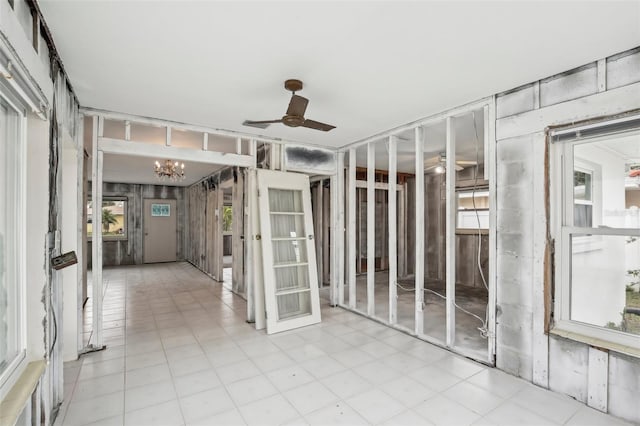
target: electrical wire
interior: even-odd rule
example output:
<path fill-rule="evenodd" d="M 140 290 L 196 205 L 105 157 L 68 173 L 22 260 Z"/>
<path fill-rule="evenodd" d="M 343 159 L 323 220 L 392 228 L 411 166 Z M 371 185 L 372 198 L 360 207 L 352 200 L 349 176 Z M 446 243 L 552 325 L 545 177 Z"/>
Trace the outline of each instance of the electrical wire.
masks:
<path fill-rule="evenodd" d="M 474 184 L 472 194 L 472 202 L 478 226 L 478 244 L 477 265 L 480 276 L 485 289 L 489 292 L 489 288 L 485 278 L 481 263 L 482 240 L 481 223 L 475 200 L 475 194 L 477 190 L 479 161 L 479 140 L 475 116 L 475 111 L 472 111 L 472 116 L 475 139 L 475 146 L 476 164 L 474 168 Z M 488 337 L 489 302 L 487 304 L 485 311 L 485 317 L 482 328 L 479 329 L 483 337 Z M 486 168 L 486 158 L 485 160 L 485 166 Z M 489 141 L 485 141 L 486 144 Z"/>
<path fill-rule="evenodd" d="M 467 314 L 476 318 L 482 323 L 484 328 L 485 321 L 479 316 L 471 312 L 454 302 L 454 306 L 458 309 Z M 423 291 L 425 292 L 429 292 L 445 300 L 447 299 L 446 296 L 439 293 L 435 291 L 430 289 L 424 288 Z M 396 286 L 405 291 L 410 292 L 415 292 L 416 288 L 407 288 L 396 282 Z"/>

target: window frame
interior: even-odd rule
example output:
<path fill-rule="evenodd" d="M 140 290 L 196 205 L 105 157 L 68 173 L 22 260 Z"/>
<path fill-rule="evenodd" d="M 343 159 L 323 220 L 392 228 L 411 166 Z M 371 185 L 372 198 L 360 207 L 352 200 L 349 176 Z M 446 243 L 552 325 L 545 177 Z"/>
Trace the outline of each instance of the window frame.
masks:
<path fill-rule="evenodd" d="M 14 196 L 13 203 L 15 207 L 15 242 L 12 262 L 15 266 L 15 274 L 18 287 L 16 293 L 18 313 L 17 336 L 18 341 L 17 354 L 0 373 L 0 401 L 4 398 L 18 379 L 26 367 L 27 363 L 27 323 L 26 300 L 27 293 L 26 268 L 26 204 L 27 184 L 26 180 L 27 134 L 27 109 L 4 85 L 0 83 L 0 99 L 8 105 L 17 115 L 16 125 L 17 139 L 18 146 L 15 151 L 15 163 L 18 170 L 16 174 L 19 178 L 19 182 L 14 182 Z"/>
<path fill-rule="evenodd" d="M 129 238 L 129 222 L 128 218 L 129 206 L 129 198 L 125 196 L 104 196 L 102 199 L 102 203 L 110 201 L 124 201 L 123 215 L 124 219 L 124 233 L 121 235 L 104 235 L 104 230 L 102 237 L 103 241 L 127 241 Z M 87 240 L 92 242 L 93 238 L 93 208 L 92 210 L 92 232 L 90 235 L 87 230 Z M 92 202 L 91 196 L 89 197 L 86 203 Z M 84 226 L 88 225 L 88 213 L 87 216 L 87 222 Z"/>
<path fill-rule="evenodd" d="M 573 254 L 578 252 L 573 249 L 572 238 L 579 238 L 580 242 L 591 243 L 591 249 L 598 249 L 598 242 L 605 236 L 631 236 L 640 237 L 640 229 L 628 228 L 615 228 L 601 227 L 601 220 L 596 219 L 596 206 L 602 205 L 601 188 L 598 182 L 602 175 L 601 170 L 580 159 L 574 162 L 573 148 L 577 145 L 602 141 L 619 136 L 621 132 L 615 130 L 607 131 L 609 127 L 620 123 L 620 118 L 584 126 L 590 130 L 601 128 L 602 132 L 593 136 L 583 138 L 580 134 L 581 126 L 570 126 L 561 128 L 549 129 L 547 133 L 550 145 L 550 173 L 551 229 L 555 238 L 555 259 L 554 320 L 549 332 L 574 340 L 602 347 L 637 357 L 640 356 L 640 338 L 636 335 L 578 321 L 571 319 L 571 271 Z M 592 169 L 592 201 L 594 207 L 592 227 L 573 227 L 574 191 L 573 173 L 577 164 L 577 169 Z M 575 132 L 575 136 L 554 141 L 554 136 Z M 634 115 L 627 118 L 630 122 L 638 121 L 640 116 Z M 624 132 L 640 132 L 640 126 Z"/>
<path fill-rule="evenodd" d="M 486 196 L 489 202 L 490 196 L 490 191 L 488 185 L 483 185 L 475 188 L 471 187 L 458 187 L 455 192 L 456 200 L 456 221 L 455 219 L 456 226 L 455 233 L 458 235 L 489 235 L 489 223 L 487 223 L 487 227 L 478 227 L 468 228 L 459 226 L 460 222 L 460 214 L 462 211 L 473 212 L 479 212 L 483 211 L 490 212 L 490 207 L 471 209 L 465 209 L 461 210 L 459 204 L 460 196 L 463 194 L 468 194 L 473 195 L 465 198 L 481 197 Z"/>

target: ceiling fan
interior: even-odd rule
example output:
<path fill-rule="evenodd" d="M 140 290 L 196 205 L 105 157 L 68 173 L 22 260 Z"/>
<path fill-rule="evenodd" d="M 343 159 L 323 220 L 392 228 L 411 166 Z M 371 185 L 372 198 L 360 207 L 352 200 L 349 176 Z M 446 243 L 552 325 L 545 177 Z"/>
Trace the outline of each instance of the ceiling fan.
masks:
<path fill-rule="evenodd" d="M 281 119 L 261 121 L 244 120 L 243 125 L 265 129 L 271 124 L 276 123 L 281 123 L 290 127 L 304 127 L 316 130 L 325 131 L 329 131 L 335 128 L 335 126 L 304 118 L 304 116 L 309 100 L 294 93 L 303 89 L 303 85 L 302 81 L 295 79 L 290 79 L 285 81 L 284 85 L 285 89 L 292 92 L 292 96 L 286 113 Z"/>
<path fill-rule="evenodd" d="M 425 172 L 432 172 L 440 174 L 446 172 L 446 154 L 442 153 L 438 155 L 425 160 Z M 472 166 L 476 166 L 478 163 L 472 160 L 459 160 L 455 162 L 455 167 L 456 171 L 460 171 L 467 167 Z"/>

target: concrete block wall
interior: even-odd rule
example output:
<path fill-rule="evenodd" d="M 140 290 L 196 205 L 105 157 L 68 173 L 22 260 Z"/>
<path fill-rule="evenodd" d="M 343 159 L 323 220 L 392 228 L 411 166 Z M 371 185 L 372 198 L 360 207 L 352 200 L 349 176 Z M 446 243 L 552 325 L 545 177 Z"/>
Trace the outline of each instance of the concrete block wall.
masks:
<path fill-rule="evenodd" d="M 544 254 L 546 239 L 545 186 L 545 130 L 547 126 L 606 116 L 640 108 L 640 47 L 521 87 L 496 96 L 497 174 L 497 333 L 496 364 L 498 368 L 586 403 L 588 399 L 589 345 L 544 333 Z M 608 412 L 633 422 L 640 422 L 640 359 L 611 352 L 608 356 Z"/>

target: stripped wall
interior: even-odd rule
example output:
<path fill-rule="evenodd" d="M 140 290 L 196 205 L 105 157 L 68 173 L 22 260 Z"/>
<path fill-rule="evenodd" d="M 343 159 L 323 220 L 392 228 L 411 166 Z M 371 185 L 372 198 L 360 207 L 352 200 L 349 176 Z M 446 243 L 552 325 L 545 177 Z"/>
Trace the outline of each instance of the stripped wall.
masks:
<path fill-rule="evenodd" d="M 611 352 L 601 352 L 585 344 L 544 333 L 544 266 L 547 220 L 545 209 L 545 127 L 614 114 L 640 108 L 640 49 L 635 49 L 498 95 L 496 99 L 497 179 L 497 359 L 498 368 L 586 403 L 589 399 L 589 378 L 598 367 L 595 360 L 604 358 L 607 379 L 608 412 L 634 422 L 640 422 L 640 359 Z"/>
<path fill-rule="evenodd" d="M 133 265 L 143 263 L 143 242 L 144 238 L 143 219 L 143 209 L 144 199 L 177 199 L 177 213 L 176 256 L 178 260 L 186 260 L 185 249 L 187 245 L 186 219 L 188 215 L 185 197 L 186 188 L 174 186 L 139 184 L 117 183 L 105 183 L 103 185 L 103 197 L 125 197 L 127 201 L 127 238 L 120 240 L 103 240 L 103 266 Z M 89 239 L 87 248 L 88 267 L 91 268 L 91 242 Z"/>

